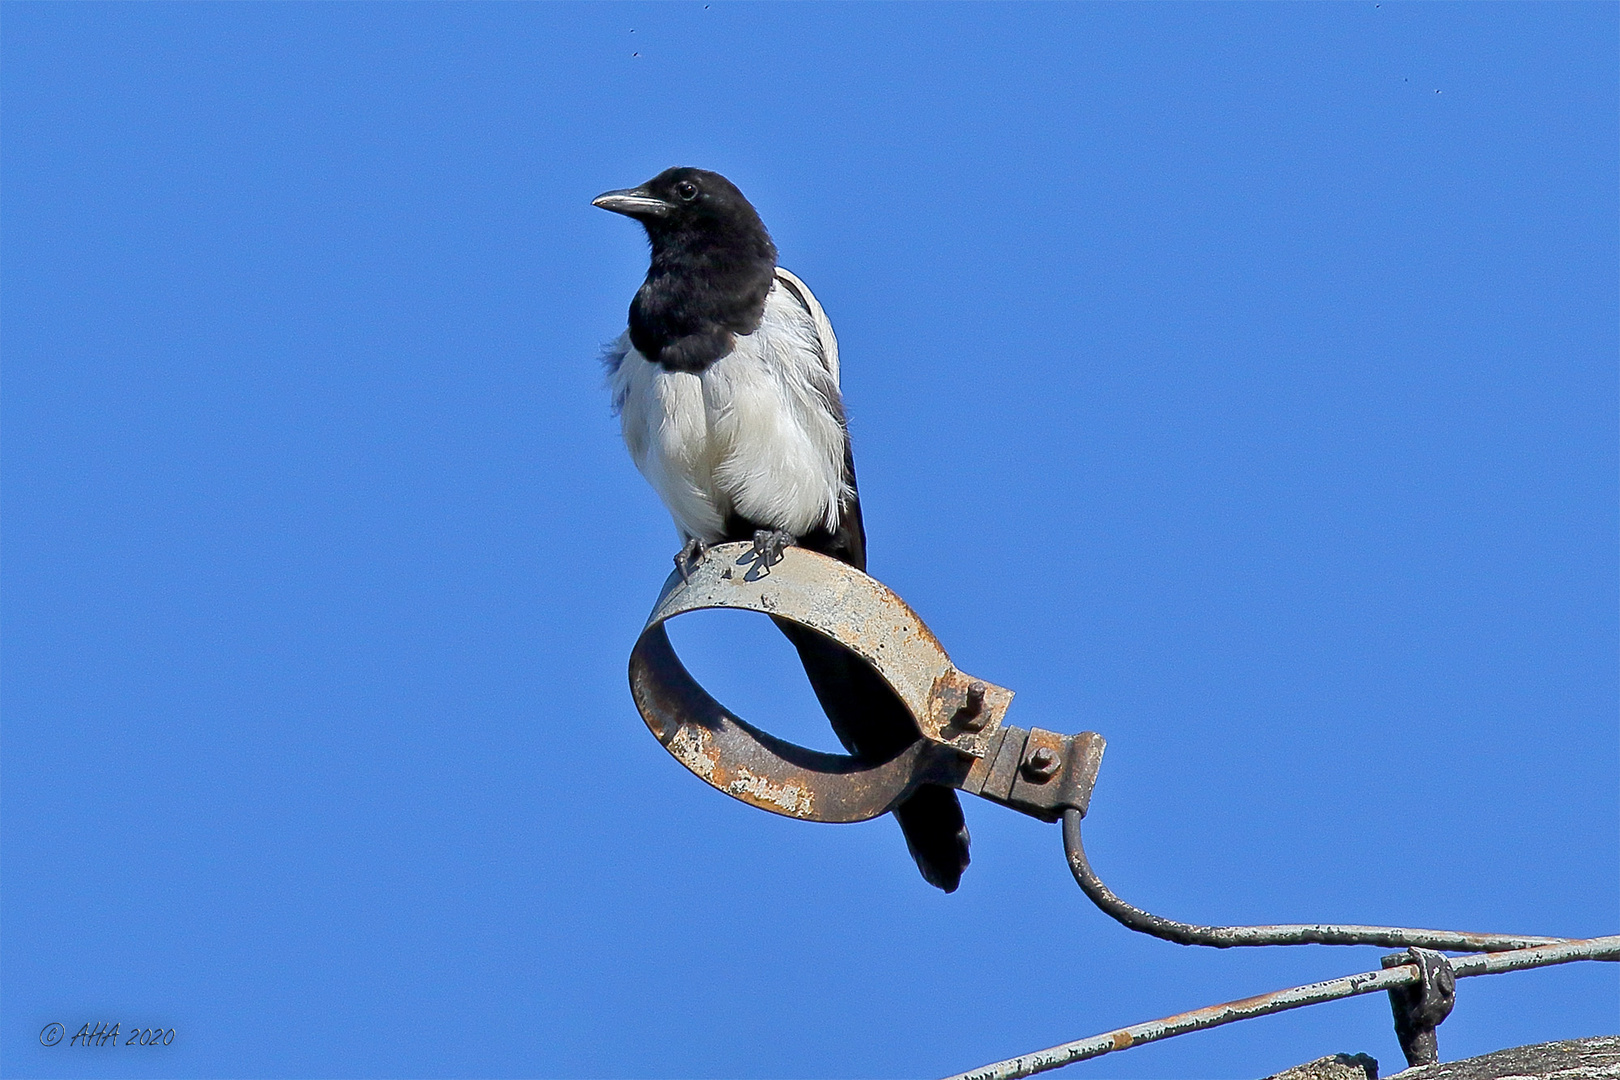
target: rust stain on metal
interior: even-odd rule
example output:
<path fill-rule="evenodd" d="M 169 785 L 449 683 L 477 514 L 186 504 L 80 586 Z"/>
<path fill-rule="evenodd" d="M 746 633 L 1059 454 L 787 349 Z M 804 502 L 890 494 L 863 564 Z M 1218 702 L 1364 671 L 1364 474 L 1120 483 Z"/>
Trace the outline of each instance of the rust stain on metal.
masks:
<path fill-rule="evenodd" d="M 936 678 L 928 691 L 926 715 L 918 724 L 925 736 L 939 742 L 955 746 L 963 752 L 975 757 L 981 757 L 988 753 L 991 736 L 1000 726 L 1014 695 L 1013 691 L 970 676 L 951 666 Z"/>
<path fill-rule="evenodd" d="M 693 773 L 712 782 L 719 763 L 719 750 L 712 745 L 712 737 L 701 727 L 686 725 L 677 729 L 665 748 Z"/>
<path fill-rule="evenodd" d="M 812 816 L 814 804 L 814 794 L 807 786 L 791 783 L 779 783 L 766 776 L 757 775 L 745 767 L 737 769 L 737 775 L 725 784 L 725 790 L 730 794 L 756 805 L 768 804 L 772 808 L 791 816 L 806 818 Z"/>

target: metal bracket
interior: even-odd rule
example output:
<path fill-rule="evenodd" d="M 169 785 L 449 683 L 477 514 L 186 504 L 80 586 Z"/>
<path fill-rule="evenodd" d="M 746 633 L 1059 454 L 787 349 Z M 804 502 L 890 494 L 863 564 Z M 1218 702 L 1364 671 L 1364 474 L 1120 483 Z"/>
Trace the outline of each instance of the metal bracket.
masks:
<path fill-rule="evenodd" d="M 1415 983 L 1392 988 L 1388 991 L 1398 1040 L 1410 1067 L 1433 1064 L 1438 1061 L 1436 1028 L 1451 1012 L 1455 1002 L 1456 973 L 1449 959 L 1440 952 L 1414 947 L 1404 952 L 1381 957 L 1381 964 L 1384 969 L 1415 964 L 1421 979 Z"/>
<path fill-rule="evenodd" d="M 747 542 L 713 546 L 686 579 L 671 573 L 631 654 L 629 671 L 632 696 L 650 730 L 676 759 L 715 788 L 761 809 L 806 820 L 849 823 L 876 817 L 892 809 L 922 783 L 958 788 L 1047 821 L 1056 821 L 1066 808 L 1085 813 L 1105 743 L 1093 732 L 1070 736 L 1003 723 L 1014 692 L 959 672 L 924 622 L 889 588 L 844 563 L 797 547 L 785 550 L 780 561 L 766 568 Z M 728 711 L 693 679 L 674 652 L 662 624 L 681 613 L 712 608 L 751 610 L 800 624 L 839 643 L 866 662 L 894 689 L 918 725 L 918 739 L 896 756 L 882 763 L 809 750 L 768 735 Z"/>
<path fill-rule="evenodd" d="M 1104 739 L 1094 731 L 1067 736 L 1037 728 L 1028 731 L 1008 724 L 1001 729 L 995 752 L 976 761 L 958 788 L 1052 823 L 1059 819 L 1066 808 L 1086 812 L 1105 745 Z"/>

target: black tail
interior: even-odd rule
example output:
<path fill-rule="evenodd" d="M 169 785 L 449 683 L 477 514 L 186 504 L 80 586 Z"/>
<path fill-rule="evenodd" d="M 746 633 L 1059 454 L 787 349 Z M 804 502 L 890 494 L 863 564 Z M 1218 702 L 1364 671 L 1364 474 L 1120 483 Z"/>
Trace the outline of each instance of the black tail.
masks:
<path fill-rule="evenodd" d="M 970 862 L 969 848 L 970 839 L 959 800 L 954 790 L 934 785 L 923 785 L 893 812 L 907 840 L 908 848 L 926 881 L 948 893 L 956 891 L 963 872 Z"/>
<path fill-rule="evenodd" d="M 778 618 L 776 624 L 797 649 L 810 683 L 838 738 L 851 754 L 879 762 L 891 758 L 918 738 L 916 725 L 903 702 L 869 665 L 847 649 L 816 632 Z M 924 880 L 946 892 L 954 892 L 969 861 L 969 836 L 955 790 L 925 784 L 893 811 Z"/>

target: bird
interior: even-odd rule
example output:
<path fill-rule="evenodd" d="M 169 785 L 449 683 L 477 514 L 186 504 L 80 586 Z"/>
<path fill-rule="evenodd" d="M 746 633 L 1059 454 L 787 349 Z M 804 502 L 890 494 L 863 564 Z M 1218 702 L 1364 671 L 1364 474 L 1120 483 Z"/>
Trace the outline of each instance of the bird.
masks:
<path fill-rule="evenodd" d="M 866 538 L 840 382 L 838 343 L 823 307 L 800 278 L 777 264 L 777 249 L 755 208 L 731 180 L 713 171 L 675 166 L 636 187 L 605 192 L 592 205 L 637 220 L 651 247 L 649 268 L 629 307 L 628 327 L 603 353 L 612 402 L 631 458 L 669 511 L 683 544 L 674 561 L 683 578 L 700 564 L 710 544 L 752 540 L 756 557 L 771 566 L 789 545 L 814 551 L 866 571 Z M 818 701 L 842 745 L 855 757 L 876 762 L 890 759 L 918 738 L 917 724 L 895 691 L 863 659 L 830 639 L 787 620 L 774 621 L 794 646 Z M 924 784 L 893 810 L 910 852 L 926 882 L 948 893 L 956 891 L 969 860 L 970 838 L 955 790 Z"/>

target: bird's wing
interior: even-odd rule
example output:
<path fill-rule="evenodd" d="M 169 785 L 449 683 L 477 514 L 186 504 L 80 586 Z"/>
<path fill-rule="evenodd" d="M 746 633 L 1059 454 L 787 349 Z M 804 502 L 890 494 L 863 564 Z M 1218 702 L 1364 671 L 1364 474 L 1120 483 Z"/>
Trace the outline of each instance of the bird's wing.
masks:
<path fill-rule="evenodd" d="M 792 273 L 779 266 L 775 270 L 776 278 L 805 308 L 810 314 L 821 344 L 822 361 L 832 376 L 834 383 L 838 384 L 840 372 L 837 340 L 830 322 L 822 306 L 804 282 Z"/>
<path fill-rule="evenodd" d="M 838 523 L 826 535 L 813 538 L 801 538 L 801 543 L 864 570 L 866 561 L 864 526 L 861 513 L 851 449 L 846 428 L 844 435 L 844 477 L 849 492 L 840 502 Z M 778 283 L 803 306 L 810 316 L 819 340 L 821 361 L 831 377 L 834 388 L 838 387 L 840 370 L 837 340 L 825 311 L 804 282 L 787 270 L 777 266 L 775 271 Z M 841 398 L 830 403 L 843 424 L 843 408 Z"/>

